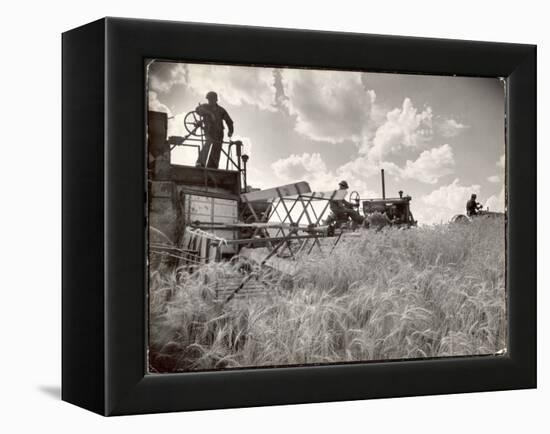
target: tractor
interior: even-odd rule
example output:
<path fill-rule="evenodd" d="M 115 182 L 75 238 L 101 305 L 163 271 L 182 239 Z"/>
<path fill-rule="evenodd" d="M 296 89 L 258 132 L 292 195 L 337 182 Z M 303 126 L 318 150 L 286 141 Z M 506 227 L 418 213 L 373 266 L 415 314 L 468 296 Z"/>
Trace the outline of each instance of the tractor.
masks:
<path fill-rule="evenodd" d="M 489 218 L 494 218 L 503 217 L 505 213 L 490 211 L 488 208 L 485 210 L 480 209 L 475 215 L 469 216 L 462 214 L 458 214 L 452 217 L 450 221 L 452 223 L 470 223 L 474 219 L 482 217 Z"/>
<path fill-rule="evenodd" d="M 410 203 L 412 199 L 409 195 L 404 196 L 403 191 L 399 191 L 399 197 L 393 198 L 386 198 L 385 191 L 385 184 L 384 169 L 381 169 L 382 193 L 382 197 L 361 200 L 359 193 L 356 190 L 351 192 L 349 198 L 351 205 L 359 211 L 362 204 L 362 215 L 364 218 L 363 228 L 380 229 L 386 226 L 401 228 L 408 228 L 418 225 L 410 209 Z M 329 234 L 334 234 L 339 230 L 354 230 L 359 227 L 356 223 L 349 221 L 349 218 L 341 219 L 329 218 Z"/>
<path fill-rule="evenodd" d="M 403 192 L 399 190 L 399 197 L 395 198 L 369 199 L 363 201 L 363 212 L 367 220 L 381 221 L 381 218 L 376 218 L 376 214 L 380 214 L 392 227 L 405 228 L 409 228 L 417 225 L 417 221 L 414 218 L 410 209 L 411 195 L 403 196 Z"/>

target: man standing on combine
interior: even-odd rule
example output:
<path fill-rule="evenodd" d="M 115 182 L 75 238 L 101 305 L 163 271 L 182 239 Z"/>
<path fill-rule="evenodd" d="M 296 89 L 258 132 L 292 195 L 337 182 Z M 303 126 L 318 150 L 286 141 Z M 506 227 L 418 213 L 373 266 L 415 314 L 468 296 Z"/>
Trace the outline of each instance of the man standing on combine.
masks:
<path fill-rule="evenodd" d="M 218 96 L 216 92 L 211 91 L 206 94 L 207 104 L 201 104 L 196 108 L 196 112 L 202 117 L 204 123 L 205 143 L 200 151 L 196 166 L 199 167 L 218 168 L 224 135 L 224 128 L 223 121 L 227 125 L 228 131 L 228 137 L 231 138 L 233 134 L 233 122 L 225 109 L 217 104 Z M 208 157 L 209 151 L 211 156 Z"/>

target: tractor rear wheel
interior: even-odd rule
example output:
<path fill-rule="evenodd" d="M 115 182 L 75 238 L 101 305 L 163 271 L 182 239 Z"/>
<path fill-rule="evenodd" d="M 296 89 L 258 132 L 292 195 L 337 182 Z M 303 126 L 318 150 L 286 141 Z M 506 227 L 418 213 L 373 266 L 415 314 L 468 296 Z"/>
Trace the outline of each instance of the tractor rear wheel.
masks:
<path fill-rule="evenodd" d="M 470 220 L 467 216 L 462 214 L 458 214 L 458 215 L 453 216 L 451 220 L 451 223 L 456 223 L 465 224 L 470 222 Z"/>

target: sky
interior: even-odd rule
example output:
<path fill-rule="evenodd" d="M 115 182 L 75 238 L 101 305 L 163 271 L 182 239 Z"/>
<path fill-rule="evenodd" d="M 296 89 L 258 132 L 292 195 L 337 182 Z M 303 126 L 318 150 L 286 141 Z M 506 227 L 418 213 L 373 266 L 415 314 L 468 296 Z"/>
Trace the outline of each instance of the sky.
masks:
<path fill-rule="evenodd" d="M 419 224 L 447 223 L 454 215 L 465 212 L 465 205 L 471 194 L 476 192 L 479 202 L 493 211 L 503 211 L 505 199 L 504 175 L 505 159 L 505 103 L 504 82 L 496 78 L 461 77 L 243 66 L 153 61 L 147 67 L 148 109 L 168 113 L 168 135 L 186 135 L 182 118 L 199 104 L 204 102 L 207 91 L 217 91 L 220 105 L 227 110 L 235 125 L 234 140 L 242 140 L 248 156 L 248 184 L 261 189 L 307 180 L 313 191 L 332 191 L 343 179 L 364 198 L 381 198 L 380 168 L 385 170 L 386 197 L 397 197 L 399 189 L 412 196 L 411 209 Z M 197 157 L 192 151 L 177 147 L 171 154 L 172 163 L 193 165 Z"/>

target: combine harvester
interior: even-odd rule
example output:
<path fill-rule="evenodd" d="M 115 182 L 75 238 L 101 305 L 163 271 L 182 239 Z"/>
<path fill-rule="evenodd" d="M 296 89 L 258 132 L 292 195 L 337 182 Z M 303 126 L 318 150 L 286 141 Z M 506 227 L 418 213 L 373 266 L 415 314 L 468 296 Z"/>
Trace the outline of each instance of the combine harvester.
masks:
<path fill-rule="evenodd" d="M 331 201 L 345 199 L 348 190 L 336 190 L 328 192 L 312 192 L 308 183 L 304 181 L 263 190 L 252 191 L 247 185 L 247 164 L 249 157 L 242 153 L 242 141 L 227 141 L 223 143 L 222 155 L 225 161 L 225 169 L 218 169 L 172 164 L 171 153 L 177 146 L 199 151 L 205 140 L 202 121 L 196 112 L 187 113 L 184 123 L 188 133 L 185 137 L 167 136 L 167 117 L 165 113 L 149 111 L 148 116 L 149 180 L 148 184 L 149 232 L 149 267 L 180 267 L 191 273 L 210 262 L 236 261 L 240 263 L 237 275 L 217 277 L 221 285 L 217 296 L 226 303 L 237 296 L 265 291 L 264 285 L 258 279 L 258 270 L 269 270 L 280 276 L 294 276 L 297 257 L 311 253 L 314 249 L 322 253 L 330 253 L 343 237 L 358 235 L 358 228 L 349 221 L 336 221 L 326 224 Z M 398 227 L 408 227 L 417 225 L 410 210 L 411 197 L 399 192 L 399 198 L 385 198 L 384 173 L 382 169 L 382 198 L 361 200 L 357 192 L 351 192 L 349 200 L 357 209 L 361 209 L 367 225 L 378 226 L 381 218 L 386 224 Z"/>

